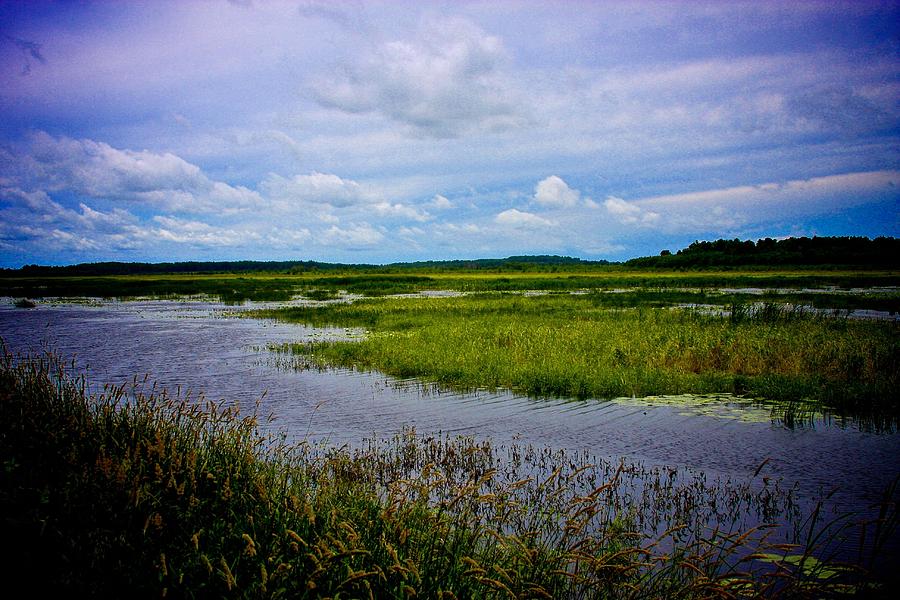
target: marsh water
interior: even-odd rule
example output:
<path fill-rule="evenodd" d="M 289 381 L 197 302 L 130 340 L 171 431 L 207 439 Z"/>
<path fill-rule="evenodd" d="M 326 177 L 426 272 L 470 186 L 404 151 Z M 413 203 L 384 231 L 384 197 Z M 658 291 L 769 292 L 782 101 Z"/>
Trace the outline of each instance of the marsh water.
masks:
<path fill-rule="evenodd" d="M 259 306 L 235 307 L 199 301 L 148 301 L 42 304 L 33 309 L 17 309 L 9 299 L 0 303 L 0 336 L 11 353 L 53 352 L 74 360 L 96 390 L 106 383 L 124 384 L 146 375 L 160 387 L 252 407 L 259 401 L 260 414 L 274 416 L 271 426 L 295 440 L 325 441 L 336 446 L 359 444 L 365 439 L 390 437 L 412 426 L 418 433 L 464 435 L 493 440 L 495 444 L 518 443 L 589 454 L 606 460 L 675 468 L 685 473 L 731 481 L 778 480 L 783 489 L 794 489 L 799 501 L 809 506 L 826 495 L 829 512 L 866 511 L 900 473 L 900 437 L 894 427 L 873 427 L 867 423 L 816 412 L 787 423 L 767 404 L 727 396 L 572 401 L 521 397 L 508 392 L 454 392 L 371 373 L 340 369 L 292 369 L 291 358 L 270 352 L 270 345 L 359 334 L 350 330 L 316 328 L 238 317 L 235 313 Z"/>

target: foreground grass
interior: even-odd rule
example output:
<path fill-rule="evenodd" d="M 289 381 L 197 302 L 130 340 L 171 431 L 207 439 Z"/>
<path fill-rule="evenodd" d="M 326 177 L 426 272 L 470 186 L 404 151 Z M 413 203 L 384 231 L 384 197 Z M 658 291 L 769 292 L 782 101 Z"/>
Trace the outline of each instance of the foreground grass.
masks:
<path fill-rule="evenodd" d="M 621 469 L 609 481 L 584 480 L 585 467 L 568 466 L 564 459 L 547 478 L 510 481 L 500 478 L 486 448 L 468 440 L 438 442 L 407 437 L 387 447 L 371 446 L 362 452 L 287 446 L 260 436 L 253 418 L 216 404 L 199 405 L 152 390 L 108 388 L 101 394 L 89 396 L 84 383 L 51 358 L 16 361 L 4 354 L 0 368 L 0 448 L 3 460 L 0 499 L 8 555 L 3 564 L 5 579 L 27 585 L 34 593 L 102 597 L 379 598 L 585 598 L 696 597 L 815 596 L 838 589 L 852 591 L 867 584 L 862 571 L 826 569 L 804 549 L 787 545 L 767 546 L 755 533 L 687 532 L 676 522 L 666 536 L 678 542 L 663 553 L 657 541 L 630 533 L 630 517 L 611 513 L 608 498 Z M 707 502 L 682 488 L 668 498 L 701 505 Z M 754 558 L 770 561 L 776 564 L 755 574 L 748 569 Z"/>
<path fill-rule="evenodd" d="M 860 321 L 829 315 L 817 315 L 782 305 L 734 306 L 728 314 L 690 309 L 651 308 L 637 298 L 622 298 L 623 294 L 597 293 L 580 296 L 564 295 L 537 296 L 484 295 L 454 298 L 397 298 L 364 300 L 348 304 L 278 309 L 257 314 L 288 321 L 367 328 L 371 332 L 361 341 L 318 343 L 306 346 L 287 346 L 279 350 L 310 356 L 317 363 L 377 369 L 398 377 L 417 377 L 442 384 L 467 388 L 507 388 L 534 396 L 613 397 L 690 393 L 729 392 L 776 400 L 811 399 L 826 405 L 861 410 L 873 408 L 896 415 L 900 384 L 900 325 L 890 321 Z M 637 304 L 640 308 L 618 308 Z"/>

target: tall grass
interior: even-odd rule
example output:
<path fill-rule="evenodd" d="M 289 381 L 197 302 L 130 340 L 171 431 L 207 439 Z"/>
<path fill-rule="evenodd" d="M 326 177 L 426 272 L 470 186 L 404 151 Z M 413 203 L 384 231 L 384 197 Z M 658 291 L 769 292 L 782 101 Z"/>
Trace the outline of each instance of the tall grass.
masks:
<path fill-rule="evenodd" d="M 738 303 L 725 312 L 662 308 L 608 309 L 604 295 L 527 297 L 500 295 L 448 298 L 367 300 L 345 305 L 281 309 L 262 314 L 286 320 L 369 328 L 370 334 L 360 341 L 288 346 L 280 349 L 312 357 L 313 362 L 378 369 L 400 377 L 418 377 L 442 384 L 467 388 L 502 387 L 537 396 L 612 397 L 691 393 L 728 392 L 777 400 L 809 399 L 827 405 L 864 411 L 873 408 L 896 415 L 900 386 L 900 325 L 894 322 L 863 322 L 769 304 L 748 308 Z"/>
<path fill-rule="evenodd" d="M 17 360 L 5 352 L 0 361 L 0 447 L 3 459 L 0 499 L 8 552 L 3 567 L 7 582 L 18 581 L 38 595 L 66 593 L 91 597 L 390 598 L 612 598 L 789 595 L 824 590 L 818 577 L 798 570 L 758 569 L 759 551 L 798 552 L 797 546 L 765 545 L 764 531 L 737 533 L 693 530 L 689 522 L 676 523 L 656 540 L 633 533 L 637 515 L 618 513 L 609 499 L 622 470 L 602 479 L 585 478 L 589 466 L 546 455 L 556 464 L 550 476 L 512 481 L 498 469 L 490 448 L 467 439 L 425 439 L 408 433 L 385 446 L 376 444 L 354 451 L 304 445 L 289 447 L 277 438 L 260 436 L 255 418 L 225 405 L 173 397 L 143 381 L 90 394 L 85 381 L 52 357 Z M 689 504 L 702 505 L 705 501 L 687 488 L 676 488 Z M 854 570 L 850 585 L 867 585 Z"/>

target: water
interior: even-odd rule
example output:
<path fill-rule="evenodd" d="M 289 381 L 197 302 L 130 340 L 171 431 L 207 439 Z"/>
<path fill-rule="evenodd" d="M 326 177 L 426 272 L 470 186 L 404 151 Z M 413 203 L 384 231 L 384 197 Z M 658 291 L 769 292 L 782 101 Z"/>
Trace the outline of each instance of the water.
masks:
<path fill-rule="evenodd" d="M 734 481 L 750 481 L 758 467 L 767 460 L 757 478 L 782 479 L 784 488 L 796 487 L 799 499 L 807 504 L 838 487 L 827 506 L 832 513 L 864 509 L 878 500 L 884 487 L 900 474 L 900 436 L 895 431 L 873 432 L 855 424 L 816 414 L 801 427 L 790 428 L 771 418 L 768 409 L 729 396 L 693 399 L 634 399 L 574 401 L 526 398 L 505 392 L 458 393 L 389 378 L 380 374 L 338 369 L 321 371 L 284 368 L 289 358 L 271 353 L 268 345 L 359 335 L 353 330 L 315 328 L 235 317 L 233 312 L 260 305 L 234 307 L 208 302 L 149 301 L 84 304 L 42 304 L 33 309 L 18 309 L 5 300 L 0 303 L 0 336 L 14 353 L 33 353 L 48 349 L 75 360 L 97 389 L 105 383 L 122 384 L 145 375 L 165 388 L 253 406 L 259 401 L 261 415 L 273 414 L 273 427 L 286 432 L 291 440 L 326 440 L 334 445 L 359 444 L 365 438 L 390 437 L 411 426 L 420 434 L 447 433 L 489 438 L 496 444 L 515 442 L 590 453 L 604 459 L 629 461 L 650 467 L 664 466 Z"/>

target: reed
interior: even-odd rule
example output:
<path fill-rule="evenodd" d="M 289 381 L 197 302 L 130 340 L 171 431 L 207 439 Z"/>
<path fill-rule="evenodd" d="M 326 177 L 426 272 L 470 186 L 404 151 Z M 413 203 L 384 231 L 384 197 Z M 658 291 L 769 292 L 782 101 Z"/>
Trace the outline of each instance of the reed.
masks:
<path fill-rule="evenodd" d="M 298 356 L 298 366 L 328 364 L 378 370 L 400 377 L 416 377 L 439 384 L 464 388 L 507 388 L 530 395 L 610 398 L 670 394 L 727 392 L 779 401 L 809 401 L 828 407 L 857 412 L 875 411 L 897 417 L 900 392 L 900 325 L 890 321 L 860 321 L 771 302 L 750 305 L 737 303 L 712 311 L 701 308 L 609 308 L 605 294 L 524 296 L 495 293 L 455 298 L 396 298 L 363 300 L 348 304 L 280 309 L 256 314 L 288 321 L 366 328 L 370 333 L 361 340 L 284 346 L 275 349 Z"/>
<path fill-rule="evenodd" d="M 870 308 L 880 310 L 900 310 L 900 302 L 896 290 L 898 275 L 891 271 L 845 271 L 809 268 L 788 270 L 780 268 L 732 270 L 688 270 L 636 269 L 610 265 L 550 272 L 538 267 L 521 272 L 497 272 L 463 269 L 446 271 L 423 269 L 398 270 L 387 267 L 355 268 L 346 265 L 341 272 L 270 273 L 260 272 L 223 273 L 171 273 L 93 276 L 17 276 L 0 272 L 0 296 L 42 298 L 51 297 L 96 297 L 115 298 L 152 297 L 163 298 L 204 295 L 228 302 L 259 301 L 285 301 L 297 296 L 334 295 L 341 291 L 364 296 L 379 296 L 435 290 L 451 290 L 471 293 L 492 292 L 523 292 L 538 290 L 557 292 L 627 290 L 624 296 L 608 295 L 603 298 L 607 303 L 626 302 L 665 305 L 680 301 L 688 302 L 705 301 L 720 304 L 736 297 L 751 299 L 754 294 L 746 290 L 782 292 L 790 288 L 835 288 L 830 294 L 793 292 L 793 300 L 828 308 Z M 844 292 L 853 288 L 873 288 L 883 289 L 850 295 Z M 719 288 L 735 289 L 727 294 L 716 292 Z"/>
<path fill-rule="evenodd" d="M 3 562 L 7 581 L 25 582 L 37 594 L 76 594 L 98 597 L 145 596 L 271 598 L 353 597 L 358 598 L 571 598 L 712 597 L 817 594 L 830 588 L 804 570 L 777 572 L 759 566 L 752 556 L 788 547 L 767 545 L 764 530 L 706 532 L 690 519 L 691 508 L 709 505 L 704 485 L 681 486 L 663 474 L 654 485 L 669 491 L 652 495 L 664 513 L 668 497 L 689 511 L 665 519 L 668 530 L 648 538 L 636 524 L 651 511 L 622 505 L 622 483 L 630 478 L 624 465 L 601 471 L 546 450 L 511 446 L 504 461 L 490 444 L 466 438 L 424 437 L 408 432 L 388 442 L 372 442 L 354 450 L 308 444 L 287 445 L 282 437 L 262 436 L 256 417 L 233 406 L 170 395 L 144 380 L 92 392 L 85 379 L 54 357 L 15 358 L 4 351 L 0 364 L 0 446 L 4 462 L 0 496 L 8 547 L 16 550 Z M 841 585 L 869 586 L 862 570 L 843 572 Z M 520 478 L 514 464 L 544 465 Z"/>

